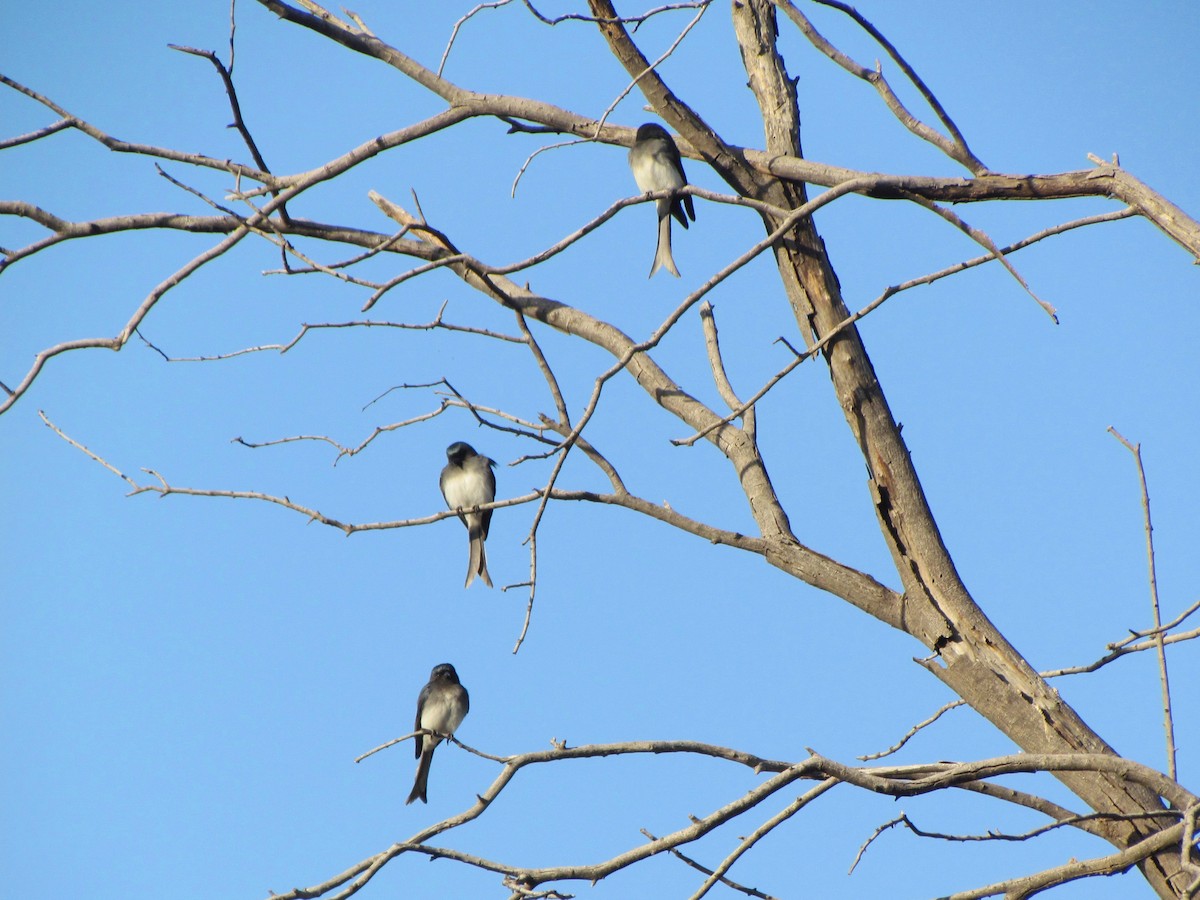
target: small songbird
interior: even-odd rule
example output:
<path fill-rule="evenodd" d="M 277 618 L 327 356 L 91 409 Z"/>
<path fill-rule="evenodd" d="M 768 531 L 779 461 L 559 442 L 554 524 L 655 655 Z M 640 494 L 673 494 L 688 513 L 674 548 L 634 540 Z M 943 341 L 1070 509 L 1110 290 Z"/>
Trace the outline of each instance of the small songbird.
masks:
<path fill-rule="evenodd" d="M 429 682 L 421 689 L 418 699 L 414 730 L 426 730 L 435 734 L 419 735 L 415 738 L 415 756 L 419 761 L 413 787 L 406 801 L 406 806 L 418 799 L 427 804 L 427 786 L 430 766 L 434 749 L 441 740 L 440 735 L 453 735 L 469 711 L 469 694 L 460 682 L 455 669 L 450 663 L 442 663 L 432 669 Z"/>
<path fill-rule="evenodd" d="M 477 454 L 471 446 L 464 442 L 455 442 L 447 448 L 448 463 L 439 475 L 441 491 L 450 509 L 457 510 L 469 533 L 469 563 L 464 587 L 469 587 L 477 574 L 489 588 L 493 586 L 487 568 L 485 545 L 493 510 L 462 512 L 477 506 L 494 501 L 496 490 L 495 476 L 492 467 L 496 464 L 492 459 Z"/>
<path fill-rule="evenodd" d="M 687 184 L 679 151 L 671 135 L 658 123 L 647 123 L 638 128 L 634 144 L 629 154 L 629 161 L 637 186 L 645 193 L 681 188 Z M 674 216 L 684 228 L 688 228 L 688 217 L 695 221 L 695 214 L 692 195 L 685 194 L 655 201 L 659 222 L 656 252 L 649 278 L 662 267 L 678 278 L 679 273 L 672 256 L 670 215 Z"/>

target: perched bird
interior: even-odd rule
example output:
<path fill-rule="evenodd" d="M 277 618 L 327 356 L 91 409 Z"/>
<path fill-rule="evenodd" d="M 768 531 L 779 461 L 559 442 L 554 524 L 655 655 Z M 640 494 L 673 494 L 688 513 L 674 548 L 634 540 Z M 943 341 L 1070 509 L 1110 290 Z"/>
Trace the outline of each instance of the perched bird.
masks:
<path fill-rule="evenodd" d="M 437 735 L 452 735 L 462 722 L 469 710 L 469 694 L 460 682 L 455 669 L 450 663 L 442 663 L 432 669 L 429 682 L 421 689 L 418 699 L 414 730 L 426 730 L 435 734 L 418 735 L 414 741 L 416 757 L 419 761 L 413 787 L 406 801 L 406 806 L 418 799 L 427 804 L 427 784 L 432 756 L 435 748 L 442 738 Z"/>
<path fill-rule="evenodd" d="M 638 128 L 634 144 L 629 154 L 629 161 L 637 186 L 645 193 L 682 188 L 687 183 L 678 149 L 671 135 L 658 123 L 647 123 Z M 678 278 L 679 273 L 672 256 L 670 215 L 674 216 L 684 228 L 688 228 L 688 217 L 695 221 L 695 215 L 692 196 L 686 194 L 657 200 L 656 205 L 659 223 L 657 247 L 649 278 L 662 267 Z"/>
<path fill-rule="evenodd" d="M 489 588 L 493 586 L 487 568 L 485 545 L 493 510 L 462 512 L 467 509 L 491 502 L 495 499 L 496 486 L 492 459 L 478 455 L 472 447 L 464 442 L 455 442 L 447 448 L 448 463 L 439 475 L 441 491 L 450 509 L 457 510 L 469 533 L 469 563 L 464 587 L 468 587 L 478 574 Z"/>

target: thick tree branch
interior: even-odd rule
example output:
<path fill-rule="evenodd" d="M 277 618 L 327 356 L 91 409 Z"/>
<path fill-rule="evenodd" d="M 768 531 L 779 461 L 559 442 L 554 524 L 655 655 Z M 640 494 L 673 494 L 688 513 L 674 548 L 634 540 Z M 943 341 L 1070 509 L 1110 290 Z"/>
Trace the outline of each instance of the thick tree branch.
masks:
<path fill-rule="evenodd" d="M 959 203 L 998 200 L 1040 200 L 1100 197 L 1118 200 L 1131 207 L 1200 261 L 1200 223 L 1127 171 L 1112 165 L 1101 165 L 1094 169 L 1042 175 L 1004 175 L 995 173 L 974 178 L 951 179 L 920 176 L 884 175 L 864 194 L 881 199 L 899 199 L 906 193 L 920 196 L 932 201 Z M 744 157 L 759 171 L 792 181 L 829 186 L 848 180 L 854 171 L 811 162 L 786 154 L 747 150 Z"/>
<path fill-rule="evenodd" d="M 1022 747 L 1033 753 L 1060 752 L 1114 753 L 1109 746 L 1075 714 L 1003 637 L 974 602 L 958 574 L 938 530 L 905 445 L 856 330 L 851 327 L 826 352 L 836 393 L 871 475 L 869 484 L 882 531 L 905 587 L 903 628 L 936 653 L 940 662 L 926 667 Z M 786 74 L 776 49 L 773 9 L 766 0 L 751 0 L 734 6 L 735 30 L 767 130 L 767 152 L 800 156 L 794 82 Z M 822 242 L 810 219 L 798 227 L 796 244 L 784 244 L 778 255 L 781 274 L 806 343 L 818 340 L 849 316 Z M 1157 810 L 1161 805 L 1153 795 L 1118 778 L 1061 774 L 1062 779 L 1098 812 L 1128 814 Z M 1160 854 L 1142 869 L 1162 896 L 1174 895 L 1170 882 L 1179 865 L 1169 854 Z M 1108 840 L 1127 849 L 1149 832 L 1139 823 L 1109 822 Z"/>

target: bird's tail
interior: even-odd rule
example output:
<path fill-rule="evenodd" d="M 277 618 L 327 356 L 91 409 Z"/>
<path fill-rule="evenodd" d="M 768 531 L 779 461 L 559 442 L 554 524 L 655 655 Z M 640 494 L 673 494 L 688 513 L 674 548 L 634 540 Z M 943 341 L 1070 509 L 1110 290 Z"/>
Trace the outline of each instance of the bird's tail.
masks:
<path fill-rule="evenodd" d="M 662 267 L 676 277 L 681 277 L 672 256 L 671 233 L 671 219 L 669 214 L 664 214 L 659 219 L 658 239 L 654 261 L 648 277 L 652 277 Z"/>
<path fill-rule="evenodd" d="M 406 806 L 419 799 L 422 803 L 427 803 L 427 785 L 433 749 L 431 745 L 426 751 L 422 753 L 418 765 L 413 787 L 406 801 Z"/>
<path fill-rule="evenodd" d="M 467 575 L 464 587 L 469 587 L 477 574 L 489 588 L 494 586 L 487 569 L 485 542 L 480 529 L 477 527 L 470 530 L 470 551 Z"/>

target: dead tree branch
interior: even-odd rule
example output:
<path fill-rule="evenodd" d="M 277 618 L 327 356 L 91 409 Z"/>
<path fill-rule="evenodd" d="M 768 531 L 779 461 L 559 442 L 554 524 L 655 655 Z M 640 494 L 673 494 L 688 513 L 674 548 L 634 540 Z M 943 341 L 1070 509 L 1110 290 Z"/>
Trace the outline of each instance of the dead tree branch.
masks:
<path fill-rule="evenodd" d="M 846 766 L 815 753 L 800 762 L 770 760 L 739 750 L 691 741 L 635 741 L 574 747 L 556 743 L 551 749 L 505 756 L 483 753 L 461 744 L 468 751 L 501 765 L 501 771 L 471 807 L 420 831 L 407 840 L 363 860 L 321 884 L 276 895 L 281 900 L 347 898 L 362 888 L 390 861 L 408 852 L 448 859 L 502 875 L 506 887 L 526 891 L 562 881 L 598 881 L 651 856 L 690 844 L 756 807 L 799 779 L 818 783 L 741 840 L 738 847 L 709 875 L 692 896 L 700 899 L 752 845 L 838 784 L 898 797 L 917 796 L 958 786 L 971 787 L 1000 776 L 1055 771 L 1113 770 L 1117 765 L 1124 776 L 1149 787 L 1180 808 L 1154 817 L 1186 818 L 1185 810 L 1200 808 L 1200 801 L 1171 780 L 1146 767 L 1102 755 L 1076 754 L 1043 756 L 1026 754 L 962 763 L 931 763 L 912 766 L 863 768 Z M 648 841 L 601 862 L 536 868 L 520 867 L 427 843 L 429 839 L 482 816 L 505 789 L 517 783 L 524 768 L 576 760 L 645 754 L 687 754 L 727 761 L 770 776 L 735 799 L 671 834 L 655 838 L 645 831 Z M 1107 857 L 1062 866 L 1002 883 L 1024 890 L 1035 885 L 1039 889 L 1094 874 L 1119 871 L 1158 850 L 1180 846 L 1185 821 L 1163 828 L 1133 847 Z M 1095 824 L 1096 816 L 1070 817 L 1060 823 L 1077 827 Z M 1004 891 L 993 885 L 954 896 L 983 897 Z M 360 760 L 413 736 L 409 734 L 388 742 L 360 756 Z"/>
<path fill-rule="evenodd" d="M 1144 520 L 1148 575 L 1154 637 L 1157 653 L 1162 696 L 1168 774 L 1174 779 L 1176 772 L 1176 756 L 1175 733 L 1167 665 L 1165 654 L 1165 641 L 1162 626 L 1157 581 L 1150 502 L 1144 466 L 1142 460 L 1140 444 L 1133 444 L 1111 426 L 1107 430 L 1133 455 L 1138 472 Z"/>
<path fill-rule="evenodd" d="M 888 41 L 852 8 L 833 3 L 826 4 L 847 12 L 884 47 L 930 104 L 951 133 L 951 138 L 943 136 L 915 117 L 901 102 L 877 64 L 872 70 L 857 63 L 827 41 L 795 5 L 789 0 L 775 0 L 775 5 L 786 14 L 816 48 L 846 71 L 872 85 L 877 91 L 895 117 L 912 133 L 935 146 L 976 175 L 986 174 L 988 170 L 969 150 L 963 137 L 934 96 Z"/>

